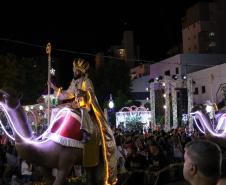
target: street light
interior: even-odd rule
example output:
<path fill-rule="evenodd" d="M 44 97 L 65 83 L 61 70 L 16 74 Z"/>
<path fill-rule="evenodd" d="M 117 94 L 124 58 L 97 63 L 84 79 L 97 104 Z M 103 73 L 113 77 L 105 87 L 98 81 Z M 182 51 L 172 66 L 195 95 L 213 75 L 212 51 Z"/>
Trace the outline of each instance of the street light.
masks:
<path fill-rule="evenodd" d="M 114 107 L 114 103 L 112 98 L 112 94 L 110 94 L 109 104 L 108 105 L 110 109 L 113 109 Z"/>

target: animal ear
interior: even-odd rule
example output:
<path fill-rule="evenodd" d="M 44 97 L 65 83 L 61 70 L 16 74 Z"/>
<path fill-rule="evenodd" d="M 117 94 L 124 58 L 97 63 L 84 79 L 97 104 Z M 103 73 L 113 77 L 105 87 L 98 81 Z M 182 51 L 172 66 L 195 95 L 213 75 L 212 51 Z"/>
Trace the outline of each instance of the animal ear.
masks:
<path fill-rule="evenodd" d="M 9 95 L 7 94 L 3 94 L 3 97 L 6 101 L 9 97 Z"/>

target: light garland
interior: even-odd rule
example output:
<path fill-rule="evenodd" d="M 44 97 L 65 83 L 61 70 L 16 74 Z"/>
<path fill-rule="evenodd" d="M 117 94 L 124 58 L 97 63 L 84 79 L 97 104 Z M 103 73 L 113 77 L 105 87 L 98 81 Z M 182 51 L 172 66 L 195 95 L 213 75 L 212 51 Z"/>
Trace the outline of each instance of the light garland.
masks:
<path fill-rule="evenodd" d="M 219 131 L 223 124 L 226 120 L 226 114 L 222 114 L 217 124 L 215 130 L 213 127 L 210 122 L 206 117 L 201 111 L 197 111 L 191 114 L 193 117 L 193 118 L 198 129 L 201 133 L 206 134 L 207 130 L 211 135 L 218 137 L 222 137 L 225 138 L 226 136 L 226 126 L 224 127 L 222 132 L 220 133 Z M 198 119 L 201 125 L 203 127 L 201 128 L 197 121 Z"/>
<path fill-rule="evenodd" d="M 63 116 L 66 115 L 61 125 L 57 130 L 56 133 L 59 133 L 63 128 L 67 122 L 68 117 L 71 112 L 72 111 L 68 108 L 63 108 L 57 112 L 57 114 L 51 119 L 50 124 L 47 130 L 42 134 L 39 137 L 35 138 L 28 138 L 21 135 L 18 131 L 14 125 L 14 124 L 4 104 L 0 103 L 0 109 L 5 113 L 6 117 L 9 122 L 9 123 L 12 127 L 13 131 L 24 141 L 31 144 L 40 144 L 48 142 L 51 139 L 47 138 L 46 137 L 46 136 L 49 132 L 53 126 L 55 122 Z M 14 140 L 16 139 L 12 137 L 5 128 L 5 127 L 0 120 L 0 124 L 3 130 L 10 139 Z M 38 140 L 41 139 L 43 140 Z"/>
<path fill-rule="evenodd" d="M 137 116 L 141 118 L 140 121 L 143 123 L 147 123 L 144 125 L 145 129 L 148 129 L 149 127 L 150 126 L 146 124 L 151 120 L 152 116 L 151 115 L 151 111 L 147 111 L 149 110 L 142 106 L 139 107 L 133 106 L 129 107 L 124 107 L 118 112 L 116 112 L 116 127 L 118 127 L 122 121 L 124 124 L 124 128 L 125 126 L 125 122 L 132 117 L 137 117 Z"/>

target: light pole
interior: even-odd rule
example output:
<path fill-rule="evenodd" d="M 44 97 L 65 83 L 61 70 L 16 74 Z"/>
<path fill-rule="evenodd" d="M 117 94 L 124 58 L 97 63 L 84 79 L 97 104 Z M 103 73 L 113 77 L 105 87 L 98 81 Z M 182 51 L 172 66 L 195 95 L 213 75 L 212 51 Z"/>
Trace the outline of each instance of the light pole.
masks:
<path fill-rule="evenodd" d="M 112 94 L 110 94 L 110 97 L 108 105 L 109 108 L 107 114 L 108 112 L 108 117 L 107 115 L 109 124 L 113 125 L 112 124 L 114 123 L 111 123 L 111 120 L 112 116 L 111 115 L 114 111 L 114 103 L 112 98 Z"/>
<path fill-rule="evenodd" d="M 107 121 L 108 123 L 110 120 L 110 113 L 113 109 L 114 107 L 114 103 L 112 98 L 112 94 L 110 94 L 110 98 L 108 102 L 108 108 L 104 108 L 104 114 Z"/>

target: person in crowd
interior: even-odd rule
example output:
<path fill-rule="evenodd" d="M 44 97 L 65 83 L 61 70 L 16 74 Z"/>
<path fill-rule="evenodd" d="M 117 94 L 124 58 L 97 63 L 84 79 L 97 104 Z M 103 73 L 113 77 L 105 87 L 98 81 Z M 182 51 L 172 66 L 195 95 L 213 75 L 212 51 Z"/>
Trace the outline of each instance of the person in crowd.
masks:
<path fill-rule="evenodd" d="M 132 145 L 128 145 L 127 150 L 127 157 L 125 161 L 125 167 L 128 172 L 129 172 L 129 176 L 127 182 L 128 185 L 136 185 L 138 184 L 143 185 L 144 183 L 145 171 L 147 167 L 147 162 L 145 156 L 144 156 L 137 152 L 137 149 L 135 145 L 131 144 Z"/>
<path fill-rule="evenodd" d="M 189 182 L 192 185 L 216 185 L 221 175 L 222 158 L 222 154 L 221 150 L 218 145 L 210 141 L 204 140 L 195 140 L 197 141 L 187 143 L 185 147 L 184 162 L 183 173 L 185 180 Z"/>
<path fill-rule="evenodd" d="M 161 183 L 165 183 L 167 178 L 166 179 L 167 175 L 166 172 L 161 172 L 164 168 L 168 166 L 169 162 L 168 158 L 166 156 L 162 150 L 161 150 L 159 145 L 154 141 L 153 141 L 148 144 L 148 157 L 147 155 L 148 160 L 148 164 L 149 166 L 147 174 L 148 176 L 148 183 L 152 183 L 156 181 L 156 178 L 158 178 L 158 181 L 161 185 Z M 160 177 L 162 178 L 159 178 Z"/>
<path fill-rule="evenodd" d="M 31 181 L 32 171 L 32 164 L 28 163 L 26 160 L 22 160 L 21 165 L 21 171 L 22 179 L 23 183 L 29 183 Z"/>

